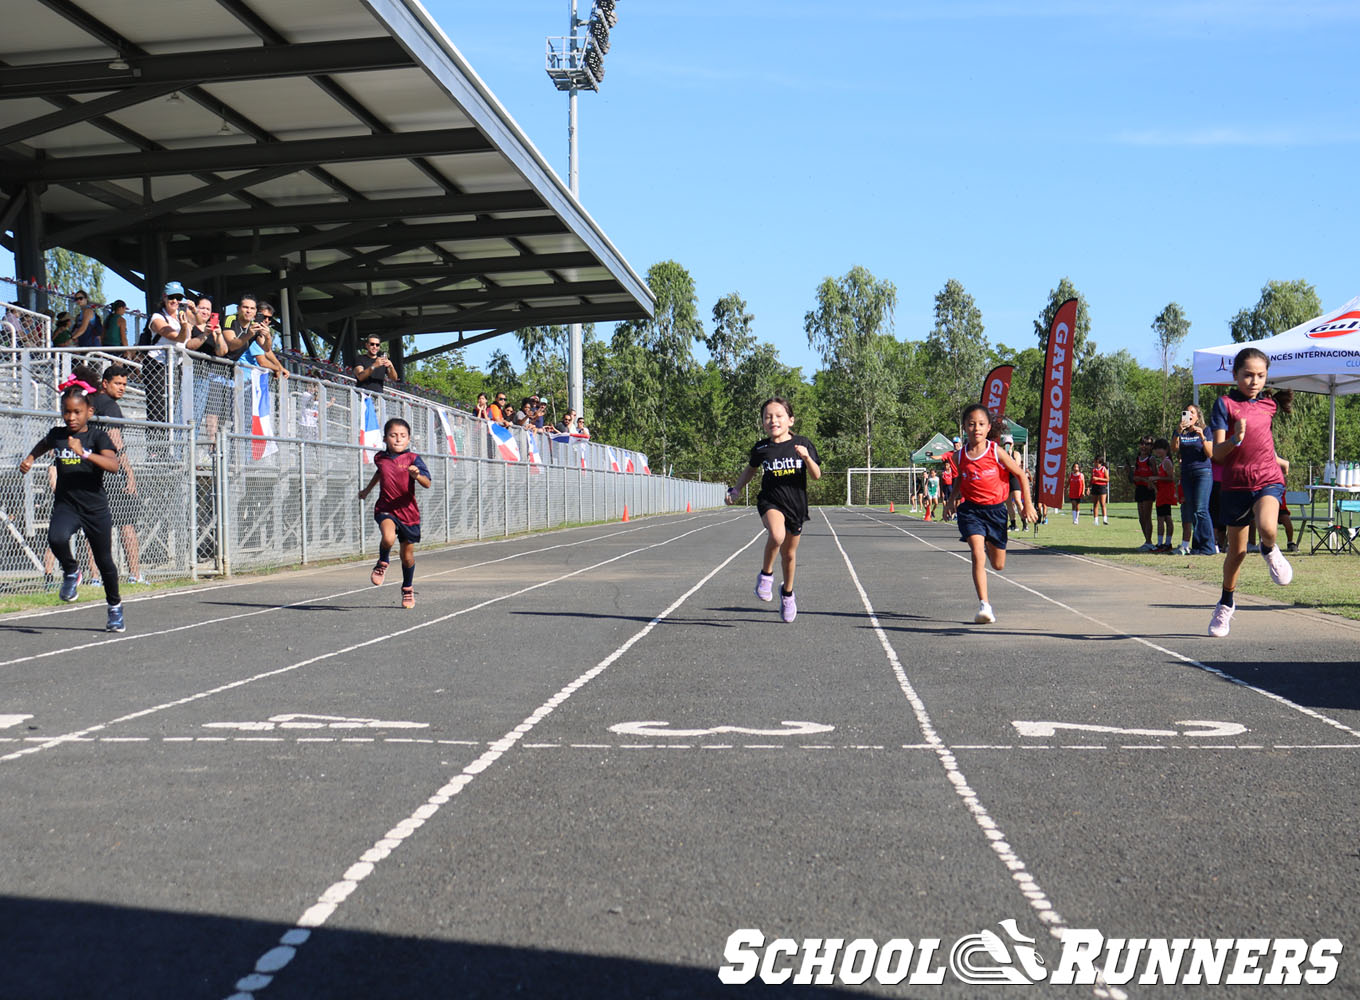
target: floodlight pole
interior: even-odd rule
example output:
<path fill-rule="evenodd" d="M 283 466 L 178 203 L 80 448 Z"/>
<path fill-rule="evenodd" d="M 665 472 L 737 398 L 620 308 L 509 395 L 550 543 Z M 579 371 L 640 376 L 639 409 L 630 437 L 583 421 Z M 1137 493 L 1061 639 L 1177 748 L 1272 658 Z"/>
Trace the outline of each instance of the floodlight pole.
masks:
<path fill-rule="evenodd" d="M 584 415 L 583 384 L 583 360 L 582 327 L 581 323 L 571 323 L 569 329 L 568 357 L 569 407 L 579 415 Z M 569 91 L 569 186 L 572 197 L 579 202 L 578 113 L 578 88 L 574 86 Z M 570 0 L 571 44 L 574 50 L 576 46 L 577 10 L 577 0 Z"/>

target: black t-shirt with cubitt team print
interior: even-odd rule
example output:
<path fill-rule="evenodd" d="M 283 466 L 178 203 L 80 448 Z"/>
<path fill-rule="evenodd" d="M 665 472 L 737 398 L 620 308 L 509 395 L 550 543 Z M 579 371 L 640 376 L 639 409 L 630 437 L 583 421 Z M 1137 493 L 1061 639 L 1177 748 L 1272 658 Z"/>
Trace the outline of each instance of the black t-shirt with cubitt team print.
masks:
<path fill-rule="evenodd" d="M 105 430 L 101 427 L 91 424 L 85 430 L 74 434 L 65 426 L 53 427 L 41 441 L 52 450 L 57 471 L 55 499 L 67 501 L 85 510 L 98 510 L 107 504 L 103 486 L 104 469 L 83 460 L 82 455 L 69 449 L 69 439 L 75 437 L 87 452 L 115 451 L 114 445 Z"/>
<path fill-rule="evenodd" d="M 804 445 L 813 460 L 820 463 L 816 449 L 810 439 L 800 435 L 792 435 L 788 440 L 777 443 L 768 438 L 759 441 L 751 450 L 748 461 L 749 466 L 763 470 L 758 504 L 768 504 L 804 519 L 807 515 L 807 475 L 804 461 L 796 454 L 795 445 Z"/>

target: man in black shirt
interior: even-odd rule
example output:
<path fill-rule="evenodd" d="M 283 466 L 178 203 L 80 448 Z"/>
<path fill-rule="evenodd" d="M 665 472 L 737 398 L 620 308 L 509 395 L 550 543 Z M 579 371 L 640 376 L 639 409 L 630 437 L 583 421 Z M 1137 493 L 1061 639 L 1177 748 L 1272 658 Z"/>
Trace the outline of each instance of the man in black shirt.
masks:
<path fill-rule="evenodd" d="M 356 384 L 358 388 L 381 394 L 384 389 L 384 383 L 387 378 L 397 379 L 396 369 L 388 358 L 380 353 L 382 342 L 377 336 L 369 336 L 365 343 L 366 354 L 357 361 L 355 368 Z"/>
<path fill-rule="evenodd" d="M 138 495 L 135 473 L 127 457 L 127 452 L 120 425 L 106 423 L 107 419 L 122 420 L 124 415 L 118 402 L 126 391 L 130 370 L 122 365 L 114 364 L 105 369 L 101 378 L 100 391 L 90 398 L 97 424 L 105 430 L 117 453 L 118 471 L 110 474 L 106 490 L 113 526 L 118 529 L 128 564 L 129 583 L 146 583 L 141 571 L 139 541 L 135 526 L 142 509 L 141 499 Z"/>

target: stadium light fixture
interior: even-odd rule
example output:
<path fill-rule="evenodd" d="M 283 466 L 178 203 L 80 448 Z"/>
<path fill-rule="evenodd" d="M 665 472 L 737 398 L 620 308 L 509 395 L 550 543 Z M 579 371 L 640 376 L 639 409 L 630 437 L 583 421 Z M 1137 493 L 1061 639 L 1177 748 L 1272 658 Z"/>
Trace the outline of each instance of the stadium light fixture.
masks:
<path fill-rule="evenodd" d="M 583 21 L 577 15 L 577 0 L 570 0 L 570 35 L 563 37 L 548 37 L 546 43 L 546 70 L 555 87 L 569 93 L 569 187 L 573 197 L 579 197 L 579 184 L 577 130 L 577 94 L 582 89 L 598 91 L 605 74 L 604 59 L 610 48 L 610 30 L 617 25 L 616 0 L 593 0 L 590 17 Z M 569 330 L 568 367 L 568 402 L 572 409 L 583 413 L 583 360 L 581 323 L 572 323 Z"/>

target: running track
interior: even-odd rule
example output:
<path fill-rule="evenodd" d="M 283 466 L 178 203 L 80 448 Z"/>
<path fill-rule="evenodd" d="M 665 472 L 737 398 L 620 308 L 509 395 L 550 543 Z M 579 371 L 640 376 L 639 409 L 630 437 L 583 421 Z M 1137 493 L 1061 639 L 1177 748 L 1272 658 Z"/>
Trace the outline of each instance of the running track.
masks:
<path fill-rule="evenodd" d="M 763 534 L 752 511 L 726 510 L 583 528 L 419 553 L 416 610 L 400 611 L 396 565 L 382 589 L 368 586 L 366 562 L 201 586 L 127 602 L 128 633 L 106 637 L 101 603 L 0 618 L 0 787 L 5 805 L 0 863 L 0 999 L 169 998 L 696 997 L 742 993 L 717 981 L 727 937 L 741 927 L 775 936 L 955 940 L 1013 919 L 1052 966 L 1064 928 L 1095 928 L 1108 937 L 1340 938 L 1345 949 L 1331 984 L 1301 987 L 1075 986 L 785 986 L 765 995 L 935 997 L 1360 995 L 1359 696 L 1356 623 L 1244 600 L 1227 641 L 1203 635 L 1216 593 L 1202 586 L 1014 544 L 1005 575 L 990 584 L 999 623 L 975 627 L 967 563 L 953 528 L 873 511 L 816 510 L 800 550 L 798 621 L 788 626 L 750 594 Z M 1300 559 L 1300 576 L 1325 564 Z"/>

